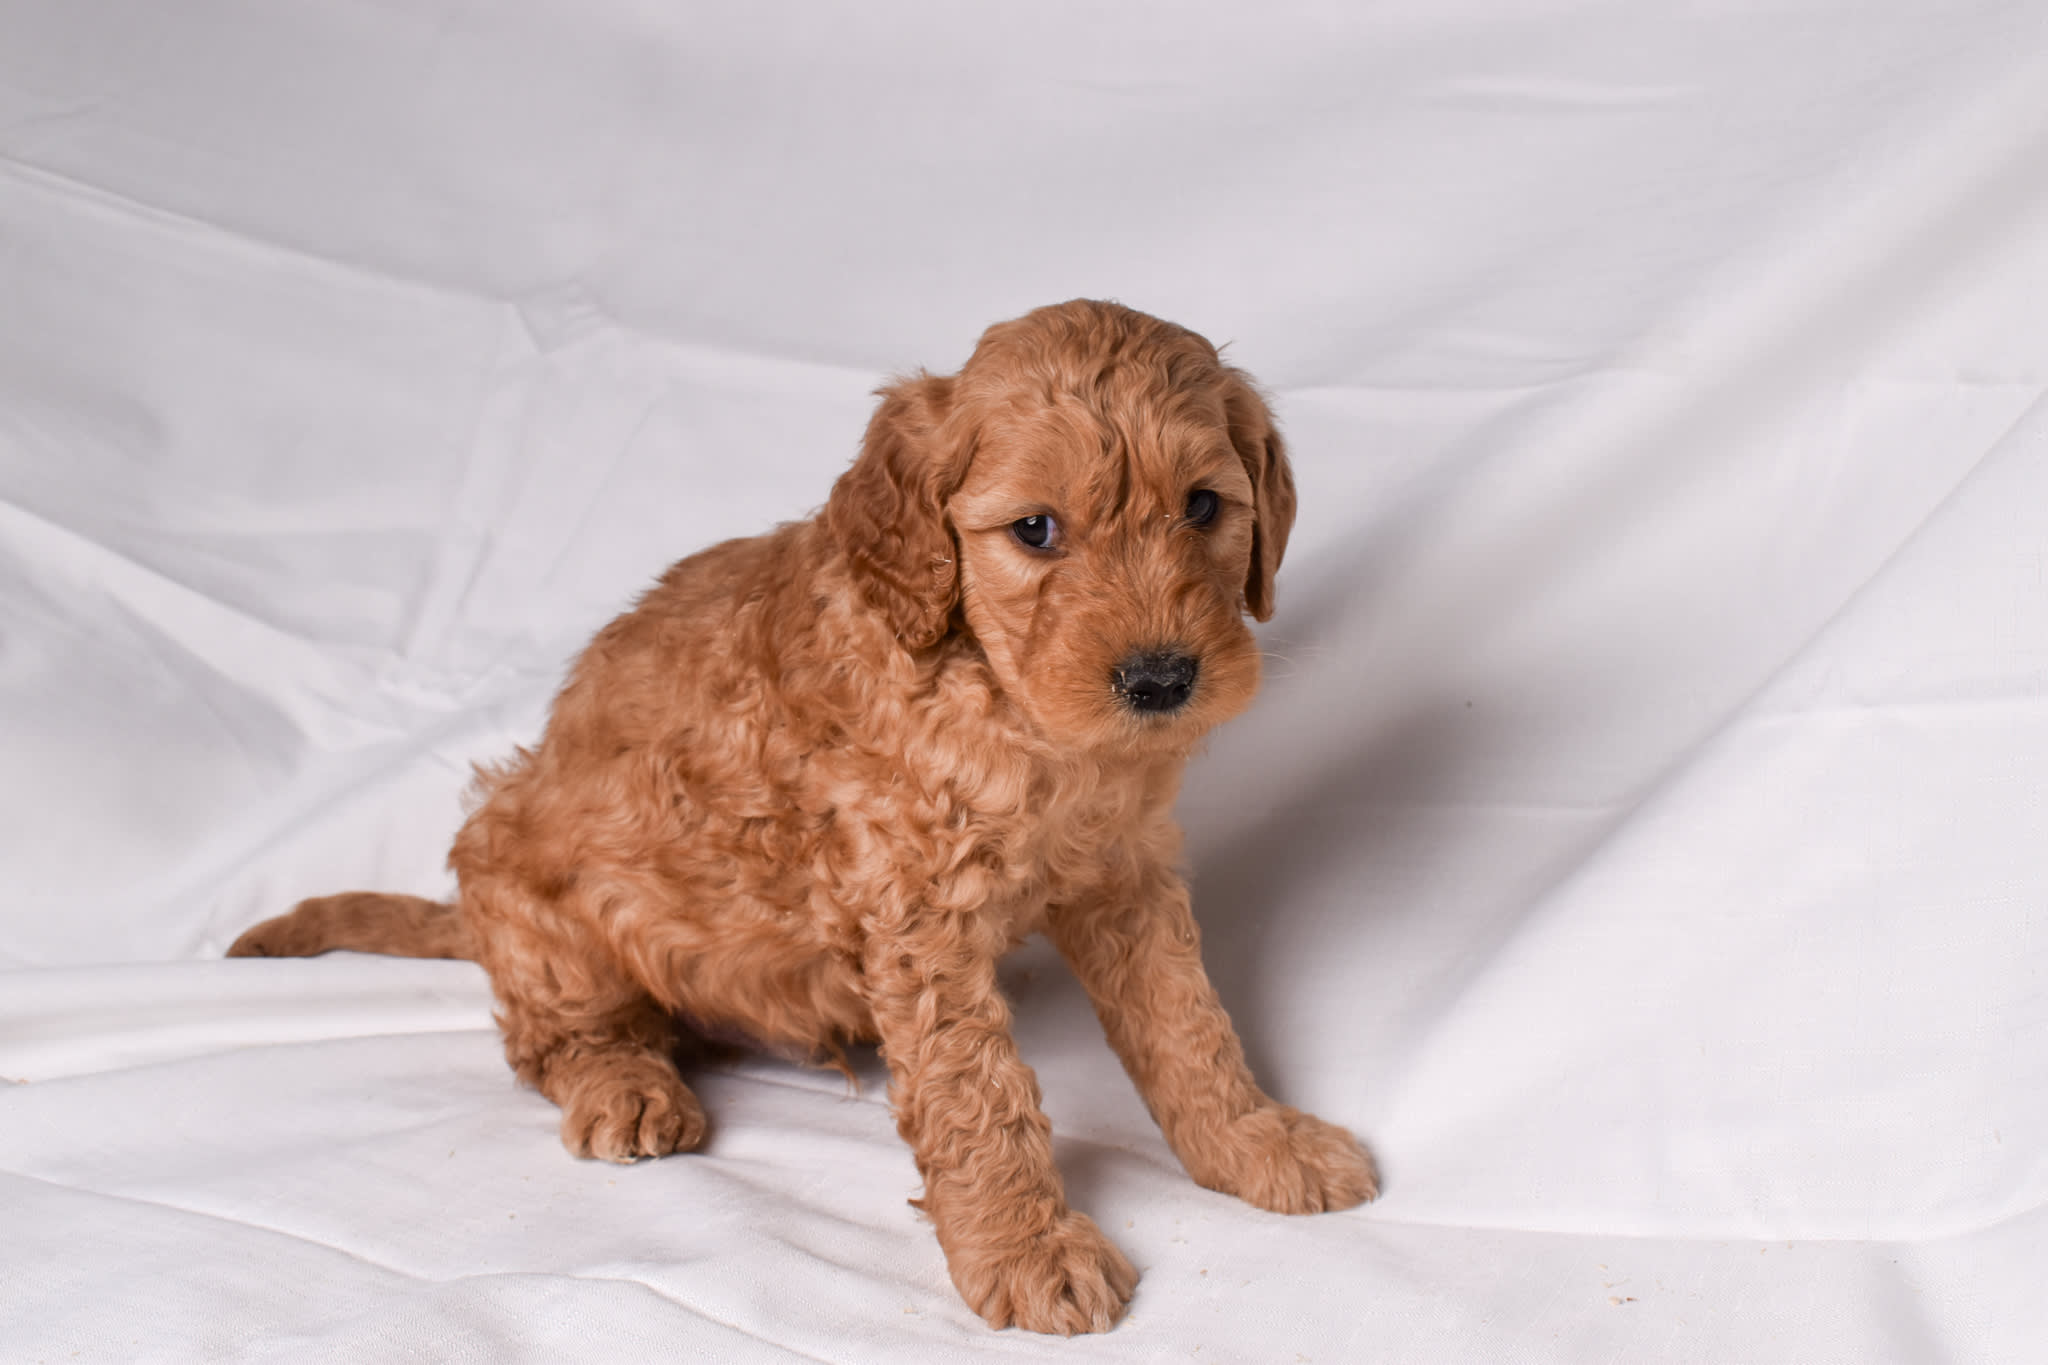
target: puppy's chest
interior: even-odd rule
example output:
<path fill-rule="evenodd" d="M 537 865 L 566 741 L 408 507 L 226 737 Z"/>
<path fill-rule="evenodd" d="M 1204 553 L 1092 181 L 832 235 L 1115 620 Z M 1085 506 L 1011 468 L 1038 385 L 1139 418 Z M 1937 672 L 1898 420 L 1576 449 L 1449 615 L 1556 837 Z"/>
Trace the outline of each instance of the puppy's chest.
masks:
<path fill-rule="evenodd" d="M 981 910 L 1015 923 L 1018 936 L 1032 931 L 1043 905 L 1100 883 L 1129 856 L 1128 835 L 1142 801 L 1135 783 L 1073 763 L 1047 765 L 1023 754 L 983 752 L 946 773 L 925 773 L 914 795 L 893 810 L 886 805 L 860 821 L 860 842 L 885 854 L 868 864 L 888 886 L 867 890 L 921 896 L 930 904 L 964 911 Z"/>
<path fill-rule="evenodd" d="M 860 707 L 835 707 L 827 724 L 791 712 L 756 734 L 746 778 L 695 786 L 687 804 L 708 822 L 703 834 L 721 830 L 736 838 L 740 878 L 755 899 L 805 912 L 834 936 L 852 933 L 874 917 L 932 909 L 989 915 L 1030 932 L 1044 904 L 1103 882 L 1130 854 L 1130 836 L 1162 789 L 1161 776 L 1142 763 L 1117 763 L 1061 751 L 1036 736 L 994 688 L 985 664 L 964 656 L 915 689 L 875 688 Z"/>

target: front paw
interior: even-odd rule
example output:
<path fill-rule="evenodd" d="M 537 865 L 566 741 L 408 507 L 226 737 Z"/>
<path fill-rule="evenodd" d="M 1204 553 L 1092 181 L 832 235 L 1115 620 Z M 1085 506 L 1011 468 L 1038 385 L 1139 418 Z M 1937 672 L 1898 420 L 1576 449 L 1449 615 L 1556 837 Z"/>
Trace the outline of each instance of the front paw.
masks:
<path fill-rule="evenodd" d="M 1107 1331 L 1116 1323 L 1135 1288 L 1138 1275 L 1125 1257 L 1086 1215 L 1069 1211 L 1043 1233 L 1014 1244 L 989 1244 L 953 1247 L 947 1256 L 953 1280 L 965 1301 L 995 1329 L 1015 1325 L 1029 1331 L 1064 1335 Z"/>
<path fill-rule="evenodd" d="M 1348 1130 L 1287 1106 L 1267 1104 L 1182 1144 L 1182 1159 L 1197 1183 L 1277 1213 L 1304 1214 L 1349 1208 L 1372 1199 L 1378 1194 L 1377 1170 L 1370 1155 Z"/>

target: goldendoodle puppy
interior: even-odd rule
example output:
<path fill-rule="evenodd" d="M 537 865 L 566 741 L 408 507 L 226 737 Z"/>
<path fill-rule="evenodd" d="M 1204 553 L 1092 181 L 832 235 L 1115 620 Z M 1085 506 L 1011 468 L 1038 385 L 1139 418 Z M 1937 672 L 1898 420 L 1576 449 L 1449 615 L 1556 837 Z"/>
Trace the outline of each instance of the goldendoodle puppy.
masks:
<path fill-rule="evenodd" d="M 919 375 L 885 387 L 859 453 L 818 516 L 685 558 L 590 644 L 559 696 L 541 745 L 479 775 L 475 806 L 449 857 L 460 887 L 453 904 L 362 892 L 313 900 L 242 935 L 233 955 L 307 955 L 333 948 L 474 958 L 490 973 L 511 1066 L 563 1109 L 563 1139 L 574 1153 L 621 1161 L 691 1149 L 705 1135 L 704 1113 L 673 1062 L 678 1029 L 743 1035 L 769 1047 L 830 1059 L 849 1041 L 879 1041 L 895 1114 L 925 1182 L 922 1200 L 965 1300 L 993 1325 L 1062 1333 L 1108 1329 L 1136 1285 L 1131 1264 L 1065 1197 L 1034 1076 L 1015 1051 L 995 963 L 1028 934 L 1044 930 L 1087 988 L 1112 1045 L 1192 1178 L 1266 1208 L 1295 1214 L 1351 1206 L 1375 1194 L 1373 1164 L 1350 1134 L 1262 1094 L 1201 963 L 1171 810 L 1185 761 L 1206 732 L 1248 705 L 1261 663 L 1244 615 L 1267 619 L 1296 500 L 1272 416 L 1250 383 L 1196 333 L 1113 304 L 1075 300 L 990 328 L 957 376 Z"/>

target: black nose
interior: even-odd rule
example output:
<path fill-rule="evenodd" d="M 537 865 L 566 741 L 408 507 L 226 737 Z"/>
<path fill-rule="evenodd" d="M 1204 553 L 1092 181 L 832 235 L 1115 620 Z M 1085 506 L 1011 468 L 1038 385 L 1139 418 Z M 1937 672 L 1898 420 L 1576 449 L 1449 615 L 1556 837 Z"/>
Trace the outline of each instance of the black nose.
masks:
<path fill-rule="evenodd" d="M 1166 713 L 1180 709 L 1190 698 L 1198 671 L 1198 661 L 1190 655 L 1161 650 L 1135 652 L 1112 670 L 1112 685 L 1126 705 L 1140 712 Z"/>

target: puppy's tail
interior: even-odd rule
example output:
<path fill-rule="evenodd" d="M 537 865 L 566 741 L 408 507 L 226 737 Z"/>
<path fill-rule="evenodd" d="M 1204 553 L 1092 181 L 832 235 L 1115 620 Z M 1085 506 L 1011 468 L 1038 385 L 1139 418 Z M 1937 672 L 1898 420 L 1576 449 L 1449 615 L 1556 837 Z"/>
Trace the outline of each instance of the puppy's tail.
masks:
<path fill-rule="evenodd" d="M 240 935 L 227 952 L 230 957 L 305 957 L 338 949 L 406 957 L 477 959 L 476 945 L 468 927 L 455 905 L 408 895 L 362 892 L 350 892 L 301 901 L 291 912 L 260 923 Z"/>

